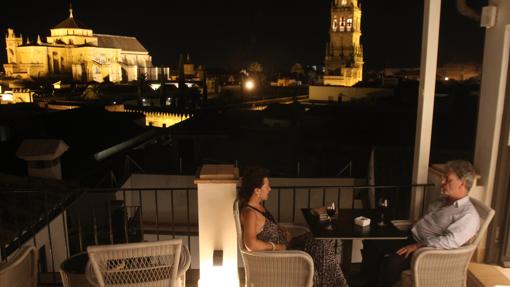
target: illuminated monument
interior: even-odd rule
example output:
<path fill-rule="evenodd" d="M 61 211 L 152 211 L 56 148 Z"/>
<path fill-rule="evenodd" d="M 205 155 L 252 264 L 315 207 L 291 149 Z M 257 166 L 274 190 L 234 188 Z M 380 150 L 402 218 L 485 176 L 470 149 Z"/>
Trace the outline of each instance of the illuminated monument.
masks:
<path fill-rule="evenodd" d="M 138 80 L 138 68 L 152 67 L 151 57 L 147 51 L 136 38 L 123 36 L 113 35 L 96 34 L 73 17 L 73 9 L 69 8 L 69 17 L 50 30 L 51 36 L 47 37 L 47 43 L 42 42 L 39 35 L 36 42 L 31 43 L 28 39 L 24 42 L 22 36 L 17 37 L 12 29 L 8 29 L 6 37 L 7 62 L 4 66 L 6 76 L 15 78 L 28 79 L 35 79 L 43 77 L 53 77 L 60 78 L 71 77 L 77 81 L 94 81 L 101 82 L 106 78 L 113 82 Z"/>
<path fill-rule="evenodd" d="M 363 48 L 360 43 L 361 29 L 361 10 L 358 4 L 358 0 L 333 0 L 331 7 L 330 41 L 326 46 L 325 66 L 324 85 L 334 85 L 351 86 L 362 80 L 363 60 Z"/>

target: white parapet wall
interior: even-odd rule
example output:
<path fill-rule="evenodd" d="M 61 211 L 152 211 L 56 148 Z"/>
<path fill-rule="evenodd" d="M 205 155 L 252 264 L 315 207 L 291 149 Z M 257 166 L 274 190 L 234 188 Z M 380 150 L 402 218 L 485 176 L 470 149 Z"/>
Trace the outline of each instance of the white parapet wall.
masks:
<path fill-rule="evenodd" d="M 335 102 L 345 102 L 355 100 L 359 100 L 363 99 L 385 97 L 394 95 L 392 89 L 379 88 L 357 87 L 331 86 L 309 86 L 309 100 L 312 101 Z"/>

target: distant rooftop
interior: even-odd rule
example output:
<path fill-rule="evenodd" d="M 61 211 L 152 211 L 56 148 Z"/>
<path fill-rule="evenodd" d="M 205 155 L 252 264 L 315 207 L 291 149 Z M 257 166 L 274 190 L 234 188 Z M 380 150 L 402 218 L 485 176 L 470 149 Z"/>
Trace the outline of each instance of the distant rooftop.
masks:
<path fill-rule="evenodd" d="M 73 110 L 50 112 L 40 109 L 31 111 L 25 106 L 14 105 L 10 107 L 0 107 L 0 125 L 6 127 L 9 136 L 4 142 L 0 142 L 0 158 L 2 158 L 2 165 L 0 165 L 0 172 L 16 175 L 26 175 L 26 162 L 16 157 L 16 151 L 21 147 L 24 139 L 62 139 L 70 148 L 61 158 L 64 180 L 79 177 L 85 172 L 89 172 L 98 166 L 99 162 L 94 158 L 96 154 L 109 151 L 110 157 L 129 149 L 130 145 L 145 140 L 140 137 L 151 131 L 144 126 L 144 115 L 137 113 L 114 113 L 105 111 L 102 107 L 91 106 Z M 22 112 L 23 116 L 17 115 L 15 111 Z M 122 144 L 122 148 L 117 147 Z"/>
<path fill-rule="evenodd" d="M 143 46 L 135 37 L 123 36 L 114 35 L 98 34 L 94 34 L 98 39 L 98 46 L 106 48 L 116 48 L 124 50 L 122 51 L 141 52 L 148 52 Z"/>
<path fill-rule="evenodd" d="M 18 157 L 28 161 L 50 161 L 54 160 L 62 155 L 69 147 L 66 143 L 61 140 L 57 139 L 26 139 L 22 141 L 22 142 L 16 153 Z"/>

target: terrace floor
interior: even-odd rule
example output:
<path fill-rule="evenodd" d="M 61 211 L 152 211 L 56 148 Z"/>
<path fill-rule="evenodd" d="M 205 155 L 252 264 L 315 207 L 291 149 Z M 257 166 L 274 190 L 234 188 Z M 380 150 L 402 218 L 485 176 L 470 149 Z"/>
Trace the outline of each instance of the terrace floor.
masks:
<path fill-rule="evenodd" d="M 467 283 L 468 287 L 496 287 L 510 286 L 510 268 L 504 268 L 494 265 L 475 263 L 470 263 L 469 272 Z M 186 287 L 198 287 L 199 271 L 198 269 L 192 269 L 187 272 L 186 279 Z M 356 276 L 352 276 L 349 281 L 351 287 L 364 287 L 366 286 L 363 279 Z M 239 269 L 240 286 L 244 286 L 244 269 Z M 46 276 L 41 276 L 42 283 L 52 281 L 52 275 L 46 273 Z M 359 264 L 354 263 L 352 267 L 352 270 L 355 274 L 359 272 Z M 46 287 L 52 286 L 63 286 L 59 284 L 44 283 L 39 285 Z M 82 287 L 88 286 L 87 284 Z M 56 274 L 54 275 L 58 276 L 60 275 Z"/>
<path fill-rule="evenodd" d="M 510 286 L 510 268 L 504 268 L 494 265 L 475 263 L 471 263 L 469 269 L 469 273 L 467 285 L 469 287 L 491 287 L 498 286 L 496 287 Z M 197 269 L 188 270 L 186 286 L 189 287 L 198 287 L 199 273 Z M 349 279 L 351 287 L 366 287 L 365 283 L 363 279 L 356 276 L 354 276 Z M 244 286 L 244 269 L 239 269 L 240 286 Z M 352 268 L 354 273 L 358 273 L 359 271 L 360 264 L 353 263 Z"/>

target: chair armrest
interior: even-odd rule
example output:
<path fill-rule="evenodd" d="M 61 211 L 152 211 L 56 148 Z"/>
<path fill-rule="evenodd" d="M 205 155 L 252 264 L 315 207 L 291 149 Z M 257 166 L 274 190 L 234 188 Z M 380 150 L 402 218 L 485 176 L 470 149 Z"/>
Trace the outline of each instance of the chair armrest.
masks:
<path fill-rule="evenodd" d="M 89 260 L 86 265 L 85 270 L 85 276 L 87 281 L 91 286 L 95 286 L 95 287 L 99 286 L 96 276 L 94 272 L 95 272 L 91 263 L 90 260 Z"/>
<path fill-rule="evenodd" d="M 310 255 L 307 253 L 303 251 L 297 250 L 281 250 L 277 251 L 249 251 L 243 252 L 252 256 L 260 256 L 272 258 L 285 258 L 294 257 L 312 260 L 311 262 L 313 263 L 313 261 Z"/>
<path fill-rule="evenodd" d="M 190 253 L 188 249 L 185 245 L 182 245 L 181 252 L 178 269 L 177 274 L 178 278 L 179 277 L 186 273 L 186 272 L 189 268 L 191 263 L 191 258 Z"/>
<path fill-rule="evenodd" d="M 250 252 L 242 251 L 246 272 L 246 281 L 247 285 L 252 284 L 255 286 L 312 286 L 314 273 L 313 260 L 309 254 L 303 251 L 291 250 L 283 251 L 264 251 Z"/>
<path fill-rule="evenodd" d="M 476 246 L 472 245 L 466 245 L 468 246 L 463 246 L 459 248 L 453 249 L 439 249 L 431 247 L 423 247 L 418 249 L 413 253 L 412 264 L 419 264 L 427 260 L 430 260 L 439 256 L 443 256 L 447 259 L 452 256 L 468 256 L 475 250 Z"/>
<path fill-rule="evenodd" d="M 472 245 L 468 245 L 459 248 L 446 250 L 429 247 L 423 247 L 414 252 L 411 264 L 412 279 L 414 283 L 414 286 L 426 285 L 427 286 L 437 286 L 443 284 L 443 286 L 461 286 L 466 279 L 467 269 L 468 264 L 476 246 Z"/>

